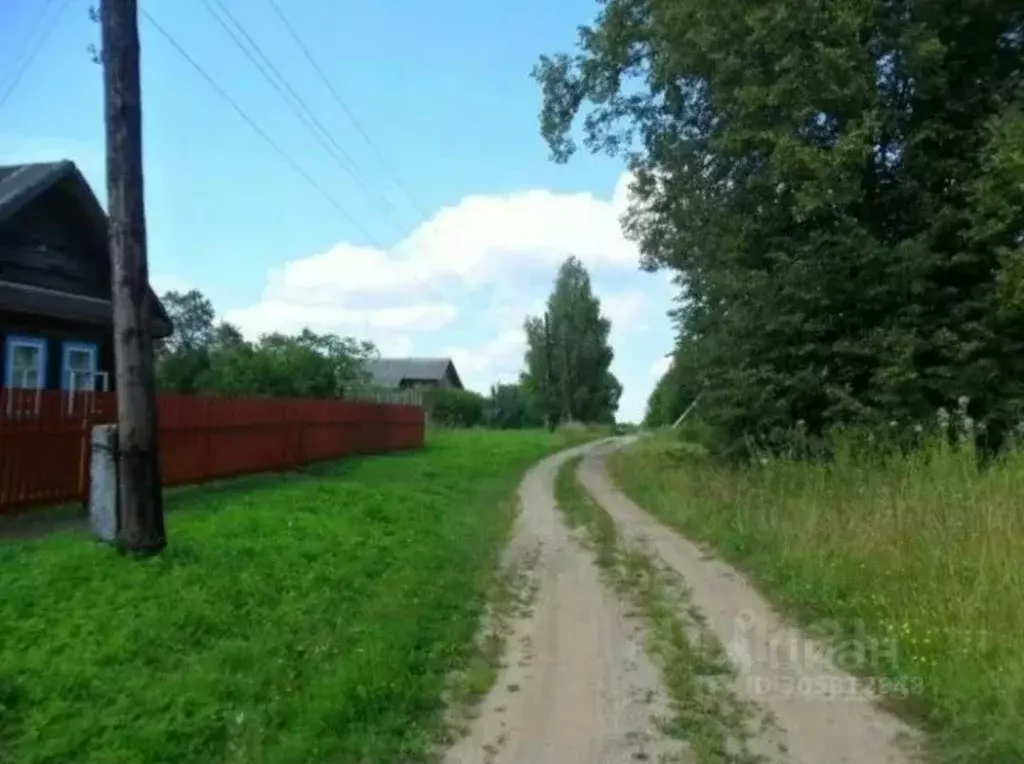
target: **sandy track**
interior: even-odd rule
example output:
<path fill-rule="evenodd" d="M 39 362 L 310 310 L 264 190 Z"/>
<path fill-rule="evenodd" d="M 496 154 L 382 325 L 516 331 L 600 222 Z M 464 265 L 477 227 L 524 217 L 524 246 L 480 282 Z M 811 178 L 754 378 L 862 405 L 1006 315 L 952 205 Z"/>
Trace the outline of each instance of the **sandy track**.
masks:
<path fill-rule="evenodd" d="M 591 496 L 613 517 L 623 538 L 645 544 L 684 579 L 691 590 L 692 601 L 706 616 L 709 628 L 725 646 L 738 673 L 734 689 L 773 716 L 785 751 L 780 760 L 794 764 L 901 764 L 915 760 L 919 743 L 915 734 L 897 718 L 879 709 L 871 692 L 858 688 L 852 677 L 836 668 L 824 646 L 808 639 L 782 621 L 763 598 L 730 566 L 705 554 L 699 547 L 657 522 L 613 486 L 605 470 L 603 455 L 623 441 L 593 450 L 581 463 L 578 477 Z"/>
<path fill-rule="evenodd" d="M 553 481 L 558 468 L 565 460 L 595 447 L 591 444 L 551 456 L 528 472 L 520 488 L 522 509 L 509 553 L 510 557 L 535 560 L 532 573 L 537 591 L 532 613 L 513 622 L 505 664 L 492 691 L 482 703 L 467 735 L 446 754 L 446 764 L 624 764 L 641 760 L 657 761 L 661 755 L 680 750 L 681 743 L 665 740 L 656 731 L 651 714 L 662 713 L 667 706 L 657 670 L 645 654 L 640 623 L 626 616 L 626 608 L 601 580 L 590 554 L 572 538 L 557 511 L 553 496 Z"/>

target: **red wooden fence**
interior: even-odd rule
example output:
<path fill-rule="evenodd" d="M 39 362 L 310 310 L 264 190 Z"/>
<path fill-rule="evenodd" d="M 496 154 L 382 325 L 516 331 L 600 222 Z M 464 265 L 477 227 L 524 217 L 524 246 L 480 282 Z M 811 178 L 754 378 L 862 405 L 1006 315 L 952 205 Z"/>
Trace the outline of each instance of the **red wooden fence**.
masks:
<path fill-rule="evenodd" d="M 162 474 L 165 485 L 189 484 L 249 473 L 289 470 L 314 461 L 421 448 L 424 442 L 424 413 L 420 407 L 332 400 L 226 399 L 171 395 L 158 396 Z M 116 422 L 116 396 L 112 393 L 62 393 L 58 391 L 0 390 L 0 514 L 22 508 L 85 499 L 88 491 L 89 440 L 92 425 Z"/>

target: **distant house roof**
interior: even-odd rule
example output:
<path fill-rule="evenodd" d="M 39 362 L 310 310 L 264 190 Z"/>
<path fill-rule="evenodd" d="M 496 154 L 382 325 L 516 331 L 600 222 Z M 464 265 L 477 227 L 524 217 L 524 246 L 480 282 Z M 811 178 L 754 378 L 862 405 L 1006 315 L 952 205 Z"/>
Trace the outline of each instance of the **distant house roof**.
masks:
<path fill-rule="evenodd" d="M 368 369 L 374 384 L 389 387 L 397 387 L 405 380 L 433 380 L 440 381 L 449 375 L 456 387 L 461 389 L 463 385 L 451 359 L 447 358 L 382 358 L 368 362 Z"/>
<path fill-rule="evenodd" d="M 27 205 L 45 194 L 58 188 L 70 195 L 84 214 L 90 234 L 104 251 L 108 251 L 107 216 L 85 178 L 72 161 L 63 160 L 56 162 L 0 166 L 0 223 L 14 216 Z M 112 319 L 112 306 L 110 301 L 75 295 L 4 281 L 0 286 L 4 298 L 1 302 L 12 309 L 80 320 Z M 151 297 L 154 307 L 154 336 L 161 338 L 169 336 L 173 331 L 173 325 L 161 302 L 151 290 Z"/>

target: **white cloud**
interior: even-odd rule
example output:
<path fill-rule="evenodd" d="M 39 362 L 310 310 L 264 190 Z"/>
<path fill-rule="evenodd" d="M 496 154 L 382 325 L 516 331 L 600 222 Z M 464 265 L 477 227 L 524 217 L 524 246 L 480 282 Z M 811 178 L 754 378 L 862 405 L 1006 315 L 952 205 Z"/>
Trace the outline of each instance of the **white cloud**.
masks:
<path fill-rule="evenodd" d="M 672 362 L 671 356 L 665 356 L 654 362 L 649 371 L 650 375 L 658 380 L 668 371 L 671 366 Z"/>
<path fill-rule="evenodd" d="M 430 278 L 456 277 L 469 284 L 476 285 L 496 280 L 509 271 L 532 266 L 558 263 L 571 253 L 588 265 L 636 268 L 638 260 L 636 246 L 624 238 L 618 218 L 620 199 L 601 200 L 588 193 L 560 195 L 544 190 L 532 190 L 503 196 L 468 196 L 457 205 L 443 209 L 398 246 L 397 251 L 409 262 L 420 263 Z"/>
<path fill-rule="evenodd" d="M 525 334 L 521 328 L 509 328 L 501 331 L 496 337 L 475 348 L 453 346 L 445 347 L 443 355 L 451 357 L 461 373 L 470 378 L 485 380 L 517 373 L 521 369 L 526 348 Z"/>
<path fill-rule="evenodd" d="M 250 307 L 226 311 L 225 319 L 239 326 L 247 336 L 277 331 L 293 333 L 306 327 L 319 332 L 359 333 L 358 329 L 376 330 L 385 333 L 396 330 L 435 331 L 453 322 L 458 314 L 456 306 L 446 303 L 416 303 L 370 309 L 349 308 L 339 304 L 307 304 L 271 299 Z"/>
<path fill-rule="evenodd" d="M 653 360 L 671 346 L 670 328 L 664 314 L 671 290 L 664 281 L 639 271 L 636 247 L 622 236 L 620 218 L 626 206 L 628 175 L 622 176 L 609 199 L 587 193 L 559 194 L 540 189 L 505 195 L 472 195 L 440 211 L 389 251 L 340 243 L 324 252 L 286 261 L 270 271 L 260 300 L 226 312 L 224 318 L 238 325 L 249 338 L 271 331 L 295 332 L 306 326 L 318 332 L 333 332 L 373 340 L 385 356 L 431 355 L 452 357 L 466 386 L 484 393 L 493 382 L 515 380 L 522 368 L 525 352 L 524 317 L 542 313 L 558 264 L 571 255 L 579 257 L 589 271 L 604 313 L 612 322 L 613 371 L 625 387 L 620 413 L 625 419 L 640 417 L 652 380 L 646 372 Z"/>
<path fill-rule="evenodd" d="M 387 357 L 408 357 L 412 354 L 414 346 L 412 338 L 407 335 L 383 335 L 377 339 L 376 343 L 378 349 L 382 356 Z"/>
<path fill-rule="evenodd" d="M 627 176 L 622 176 L 610 200 L 602 200 L 589 193 L 557 194 L 540 189 L 499 196 L 471 195 L 435 214 L 389 252 L 342 242 L 325 252 L 289 261 L 270 271 L 262 299 L 253 305 L 229 311 L 225 317 L 250 335 L 276 330 L 293 331 L 307 325 L 316 330 L 358 334 L 379 341 L 382 334 L 393 331 L 434 332 L 454 322 L 459 312 L 450 295 L 457 289 L 500 288 L 528 271 L 546 271 L 571 254 L 592 268 L 635 271 L 638 259 L 636 247 L 623 236 L 618 218 L 625 206 Z M 508 299 L 489 303 L 492 310 L 507 311 Z M 517 327 L 525 312 L 514 317 Z"/>
<path fill-rule="evenodd" d="M 643 314 L 648 302 L 647 295 L 639 291 L 629 291 L 609 294 L 600 298 L 603 315 L 611 321 L 613 333 L 618 336 L 628 332 L 634 332 L 640 329 L 640 319 Z"/>
<path fill-rule="evenodd" d="M 288 262 L 270 272 L 264 299 L 312 304 L 332 303 L 349 294 L 391 294 L 408 292 L 431 281 L 434 275 L 428 263 L 418 258 L 397 259 L 375 248 L 355 246 L 342 242 L 326 252 Z"/>

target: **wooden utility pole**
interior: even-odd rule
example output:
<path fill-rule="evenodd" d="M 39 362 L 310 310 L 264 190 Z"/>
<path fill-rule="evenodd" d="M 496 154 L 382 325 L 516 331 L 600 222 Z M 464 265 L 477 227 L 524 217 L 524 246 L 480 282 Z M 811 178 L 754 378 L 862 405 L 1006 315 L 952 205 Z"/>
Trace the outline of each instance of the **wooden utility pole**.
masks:
<path fill-rule="evenodd" d="M 148 555 L 159 553 L 166 545 L 158 446 L 158 428 L 153 364 L 152 317 L 147 258 L 142 159 L 140 60 L 137 0 L 101 0 L 102 56 L 104 76 L 109 230 L 118 421 L 117 454 L 118 482 L 118 546 L 124 551 Z"/>
<path fill-rule="evenodd" d="M 701 397 L 701 393 L 699 393 L 687 408 L 675 421 L 671 426 L 671 429 L 676 429 L 696 406 Z"/>
<path fill-rule="evenodd" d="M 554 394 L 555 388 L 551 342 L 549 316 L 548 310 L 544 313 L 544 342 L 546 374 L 546 382 L 547 386 L 544 398 L 544 406 L 546 414 L 548 430 L 553 432 L 556 428 L 557 424 L 557 419 L 552 410 L 551 397 Z"/>

